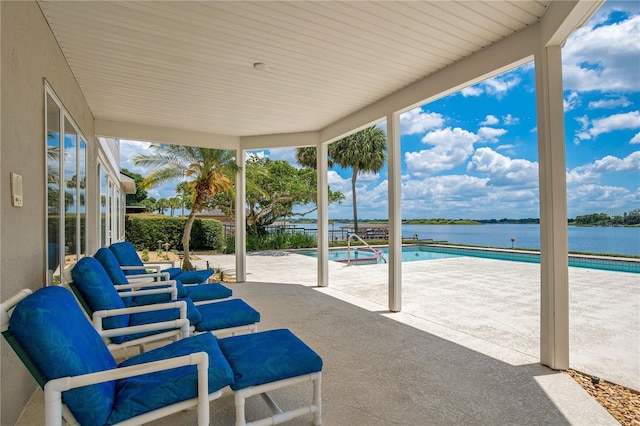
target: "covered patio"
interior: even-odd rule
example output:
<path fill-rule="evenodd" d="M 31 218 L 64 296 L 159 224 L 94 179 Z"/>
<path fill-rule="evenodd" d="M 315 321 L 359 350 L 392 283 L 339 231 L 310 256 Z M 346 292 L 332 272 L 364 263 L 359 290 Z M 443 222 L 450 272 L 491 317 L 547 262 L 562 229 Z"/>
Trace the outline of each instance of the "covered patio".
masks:
<path fill-rule="evenodd" d="M 373 315 L 355 306 L 346 306 L 331 296 L 328 254 L 327 144 L 371 125 L 386 121 L 388 144 L 389 266 L 385 273 L 385 309 L 403 316 L 403 277 L 401 258 L 401 191 L 400 114 L 531 61 L 535 64 L 541 235 L 541 262 L 539 280 L 539 354 L 531 360 L 531 369 L 506 367 L 472 351 L 381 317 L 365 323 L 363 330 L 381 338 L 355 345 L 362 331 L 346 330 L 344 334 L 316 334 L 327 344 L 326 361 L 342 375 L 362 364 L 331 358 L 332 350 L 353 344 L 353 356 L 375 346 L 381 370 L 409 384 L 414 376 L 427 380 L 412 392 L 393 394 L 395 420 L 407 405 L 423 406 L 428 389 L 441 388 L 445 394 L 481 395 L 479 373 L 500 372 L 495 392 L 524 405 L 524 418 L 539 410 L 560 416 L 541 393 L 532 378 L 539 372 L 569 368 L 569 306 L 567 252 L 566 172 L 561 47 L 572 31 L 584 23 L 602 5 L 602 0 L 548 1 L 509 2 L 54 2 L 44 1 L 0 2 L 2 29 L 2 126 L 1 163 L 3 176 L 22 176 L 19 194 L 4 178 L 0 241 L 2 300 L 24 288 L 36 289 L 65 279 L 50 273 L 66 261 L 66 248 L 75 247 L 71 256 L 82 257 L 124 237 L 123 201 L 127 185 L 120 176 L 119 138 L 233 150 L 241 168 L 247 151 L 288 147 L 315 146 L 318 152 L 318 257 L 312 285 L 325 290 L 270 283 L 274 293 L 326 309 L 315 312 L 321 322 L 299 322 L 306 314 L 292 307 L 280 305 L 282 324 L 307 337 L 344 308 L 354 325 Z M 36 387 L 18 359 L 2 341 L 2 424 L 14 424 Z M 262 304 L 258 297 L 263 287 L 251 285 L 245 248 L 245 176 L 242 170 L 236 177 L 236 276 L 239 283 L 236 294 L 254 302 L 269 319 L 269 294 Z M 57 150 L 75 152 L 75 169 L 68 171 L 62 154 L 57 163 L 68 182 L 56 189 L 74 187 L 83 211 L 75 211 L 78 227 L 57 226 L 66 207 L 64 196 L 52 205 L 50 155 L 48 141 L 53 133 L 58 139 Z M 487 399 L 487 407 L 464 411 L 416 408 L 416 414 L 451 423 L 471 421 L 481 412 L 479 423 L 495 423 L 502 410 Z M 430 359 L 443 362 L 427 365 L 420 356 L 403 358 L 394 355 L 405 332 L 417 341 L 437 343 Z M 352 380 L 379 395 L 390 376 L 365 370 Z M 336 400 L 333 415 L 337 425 L 352 412 Z M 345 387 L 342 402 L 359 396 Z M 76 138 L 79 146 L 67 149 L 65 138 Z M 527 394 L 541 404 L 537 409 L 526 402 Z M 341 396 L 326 391 L 326 404 Z M 518 378 L 521 387 L 509 388 L 507 383 Z M 448 378 L 457 375 L 462 382 L 453 386 Z M 54 248 L 48 244 L 53 237 L 61 246 Z M 387 417 L 379 412 L 372 417 L 386 421 Z M 546 417 L 531 423 L 554 422 Z M 482 363 L 477 372 L 467 366 Z M 508 422 L 516 414 L 503 413 Z M 329 308 L 329 300 L 342 308 Z"/>
<path fill-rule="evenodd" d="M 284 252 L 256 252 L 248 255 L 248 281 L 241 284 L 229 284 L 237 295 L 262 312 L 261 329 L 290 328 L 321 354 L 325 363 L 323 374 L 323 419 L 325 425 L 443 425 L 466 424 L 490 425 L 503 424 L 542 425 L 614 425 L 618 423 L 565 372 L 551 370 L 537 362 L 537 317 L 535 284 L 540 265 L 478 258 L 457 258 L 412 262 L 405 265 L 405 295 L 408 302 L 402 313 L 391 313 L 386 309 L 383 278 L 387 265 L 348 266 L 330 262 L 331 286 L 323 289 L 315 286 L 316 258 Z M 629 342 L 639 342 L 637 311 L 638 288 L 634 284 L 637 274 L 570 268 L 570 279 L 573 284 L 571 305 L 572 367 L 634 388 L 638 386 L 638 357 Z M 226 390 L 222 398 L 211 403 L 212 425 L 233 424 L 234 408 L 232 394 Z M 298 386 L 275 395 L 280 402 L 300 403 L 310 396 L 310 386 Z M 42 423 L 41 394 L 37 394 L 18 426 Z M 234 258 L 229 255 L 201 256 L 201 264 L 207 261 L 233 275 Z M 192 410 L 154 423 L 158 425 L 195 424 L 195 415 Z M 617 300 L 615 319 L 612 312 L 595 312 L 587 309 L 595 296 L 605 305 Z M 250 414 L 256 418 L 267 414 L 260 397 L 249 399 Z M 309 416 L 285 423 L 291 425 L 310 425 Z M 474 272 L 465 274 L 454 273 L 463 264 Z M 516 298 L 518 302 L 508 306 L 504 301 Z"/>

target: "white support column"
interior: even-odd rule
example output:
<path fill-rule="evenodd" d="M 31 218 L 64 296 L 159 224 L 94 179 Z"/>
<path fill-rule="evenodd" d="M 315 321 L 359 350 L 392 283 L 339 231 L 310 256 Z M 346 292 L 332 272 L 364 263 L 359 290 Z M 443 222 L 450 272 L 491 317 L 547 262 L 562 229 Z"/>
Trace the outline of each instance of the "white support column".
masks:
<path fill-rule="evenodd" d="M 317 147 L 317 204 L 318 208 L 317 213 L 317 225 L 318 229 L 317 234 L 318 256 L 317 260 L 318 264 L 318 287 L 328 287 L 328 190 L 328 144 L 324 143 L 320 143 Z"/>
<path fill-rule="evenodd" d="M 388 278 L 389 294 L 389 310 L 393 312 L 400 312 L 402 303 L 402 220 L 401 197 L 401 160 L 400 137 L 400 121 L 399 114 L 393 113 L 387 117 L 388 159 L 388 199 L 389 221 L 389 274 Z"/>
<path fill-rule="evenodd" d="M 559 45 L 545 47 L 541 45 L 535 55 L 536 93 L 537 107 L 540 203 L 540 246 L 541 306 L 540 354 L 541 363 L 555 369 L 567 369 L 569 365 L 569 313 L 568 290 L 568 240 L 567 219 L 566 166 L 561 49 Z"/>
<path fill-rule="evenodd" d="M 236 268 L 236 282 L 246 282 L 246 189 L 246 168 L 244 159 L 246 150 L 240 149 L 236 149 L 236 164 L 240 169 L 236 175 L 235 226 L 235 246 Z"/>

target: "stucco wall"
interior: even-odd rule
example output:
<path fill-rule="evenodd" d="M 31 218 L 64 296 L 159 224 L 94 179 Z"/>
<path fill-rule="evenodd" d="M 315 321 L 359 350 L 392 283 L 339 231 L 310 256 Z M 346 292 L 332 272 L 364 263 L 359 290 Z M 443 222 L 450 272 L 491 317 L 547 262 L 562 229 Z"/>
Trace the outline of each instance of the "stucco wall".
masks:
<path fill-rule="evenodd" d="M 45 274 L 44 253 L 45 219 L 44 80 L 48 81 L 88 140 L 88 158 L 95 157 L 96 142 L 94 138 L 93 117 L 77 84 L 36 2 L 11 2 L 1 1 L 0 5 L 1 53 L 0 63 L 1 95 L 0 153 L 1 195 L 0 226 L 0 298 L 4 300 L 22 288 L 36 289 L 43 286 Z M 35 382 L 4 340 L 1 338 L 1 426 L 14 424 L 36 387 Z M 24 208 L 11 207 L 9 173 L 16 172 L 23 176 Z M 89 161 L 89 167 L 95 167 L 95 161 Z M 88 217 L 94 216 L 88 211 Z"/>

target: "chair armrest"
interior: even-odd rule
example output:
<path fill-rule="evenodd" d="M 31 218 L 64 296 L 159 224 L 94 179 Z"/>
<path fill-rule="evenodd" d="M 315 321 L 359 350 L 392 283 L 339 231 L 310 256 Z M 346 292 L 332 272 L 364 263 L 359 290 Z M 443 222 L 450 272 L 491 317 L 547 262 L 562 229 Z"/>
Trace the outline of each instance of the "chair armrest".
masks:
<path fill-rule="evenodd" d="M 171 300 L 176 300 L 178 293 L 177 284 L 175 280 L 169 280 L 160 282 L 155 281 L 151 282 L 142 282 L 120 285 L 114 285 L 118 293 L 121 298 L 137 296 L 169 293 Z M 132 292 L 122 292 L 119 290 L 124 290 L 129 289 L 135 290 Z"/>
<path fill-rule="evenodd" d="M 123 336 L 131 334 L 159 331 L 179 330 L 180 334 L 177 339 L 189 337 L 190 333 L 190 324 L 188 319 L 178 319 L 171 321 L 166 321 L 135 326 L 131 326 L 113 329 L 103 330 L 97 330 L 100 336 L 104 338 L 110 338 L 118 336 Z"/>
<path fill-rule="evenodd" d="M 145 266 L 162 265 L 171 265 L 168 267 L 175 267 L 175 262 L 173 261 L 154 261 L 152 262 L 143 262 Z"/>
<path fill-rule="evenodd" d="M 183 300 L 177 300 L 172 302 L 138 306 L 133 307 L 104 310 L 95 311 L 92 315 L 92 322 L 97 331 L 103 331 L 102 322 L 104 318 L 126 314 L 163 310 L 174 309 L 178 308 L 180 313 L 179 319 L 187 319 L 187 303 Z"/>
<path fill-rule="evenodd" d="M 205 425 L 209 423 L 208 384 L 208 376 L 209 358 L 207 352 L 198 352 L 188 355 L 137 365 L 81 375 L 60 378 L 51 380 L 44 385 L 45 413 L 45 425 L 62 425 L 62 392 L 72 389 L 89 385 L 162 371 L 196 364 L 198 373 L 197 400 L 198 424 Z"/>
<path fill-rule="evenodd" d="M 156 271 L 156 273 L 160 273 L 161 266 L 159 265 L 153 265 L 133 266 L 122 266 L 121 264 L 120 268 L 124 271 L 128 271 L 143 270 L 146 274 L 148 269 L 152 269 Z"/>
<path fill-rule="evenodd" d="M 130 283 L 142 281 L 147 282 L 151 280 L 155 282 L 158 277 L 161 281 L 166 280 L 170 280 L 170 274 L 167 272 L 148 272 L 142 276 L 142 274 L 138 275 L 128 275 L 127 278 Z"/>

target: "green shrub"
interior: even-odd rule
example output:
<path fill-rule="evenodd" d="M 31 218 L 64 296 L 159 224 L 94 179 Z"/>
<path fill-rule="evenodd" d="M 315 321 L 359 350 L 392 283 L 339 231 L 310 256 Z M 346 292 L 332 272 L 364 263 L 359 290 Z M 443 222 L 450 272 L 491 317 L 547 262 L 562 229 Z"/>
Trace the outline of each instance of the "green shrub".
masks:
<path fill-rule="evenodd" d="M 169 243 L 172 250 L 183 250 L 182 237 L 187 218 L 151 217 L 144 215 L 127 215 L 125 219 L 125 238 L 133 244 L 138 250 L 149 249 L 158 250 L 158 241 Z M 190 250 L 221 250 L 223 246 L 223 230 L 221 221 L 211 219 L 196 219 L 192 227 L 190 245 Z"/>
<path fill-rule="evenodd" d="M 246 244 L 247 252 L 266 250 L 308 248 L 316 247 L 317 243 L 315 237 L 309 235 L 298 233 L 290 233 L 280 230 L 260 236 L 251 235 L 247 235 Z M 226 238 L 225 243 L 225 248 L 224 253 L 229 254 L 235 253 L 235 238 L 231 236 Z"/>

